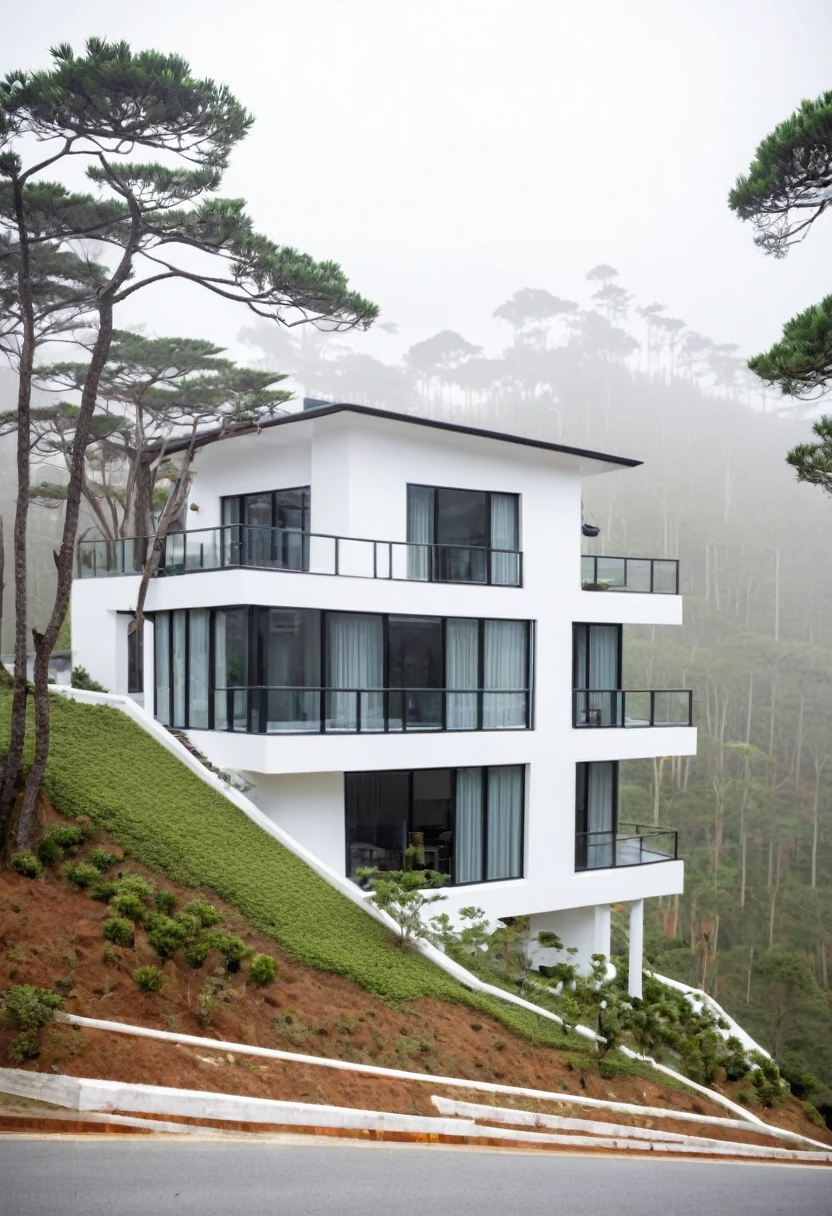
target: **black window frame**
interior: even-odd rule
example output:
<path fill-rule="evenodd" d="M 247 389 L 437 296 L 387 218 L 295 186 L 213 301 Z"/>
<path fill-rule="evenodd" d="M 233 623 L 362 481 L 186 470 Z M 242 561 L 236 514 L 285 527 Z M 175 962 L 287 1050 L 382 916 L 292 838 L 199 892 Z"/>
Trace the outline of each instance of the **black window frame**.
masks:
<path fill-rule="evenodd" d="M 415 772 L 449 771 L 451 775 L 451 828 L 453 840 L 456 841 L 456 806 L 457 780 L 460 769 L 479 769 L 481 777 L 482 878 L 461 882 L 455 881 L 456 853 L 452 858 L 452 872 L 449 877 L 449 886 L 462 887 L 519 880 L 525 877 L 528 776 L 526 763 L 495 765 L 434 766 L 418 769 L 364 770 L 351 770 L 344 773 L 345 876 L 355 881 L 350 871 L 350 842 L 347 829 L 347 780 L 352 777 L 360 777 L 380 771 L 406 774 L 408 778 L 407 837 L 413 835 L 413 792 L 414 776 Z M 520 873 L 516 875 L 494 878 L 487 878 L 488 840 L 488 805 L 490 773 L 499 769 L 521 769 L 521 795 Z"/>
<path fill-rule="evenodd" d="M 589 676 L 590 668 L 590 631 L 599 625 L 604 628 L 615 627 L 618 633 L 617 654 L 616 691 L 620 691 L 622 687 L 623 675 L 623 625 L 612 622 L 573 622 L 573 650 L 572 685 L 573 691 L 593 691 Z M 585 669 L 587 673 L 587 685 L 579 685 L 578 680 L 578 673 L 579 669 L 578 658 L 581 648 L 585 657 Z"/>
<path fill-rule="evenodd" d="M 277 563 L 277 557 L 275 550 L 278 528 L 277 517 L 278 511 L 277 496 L 281 494 L 300 493 L 304 496 L 301 505 L 301 527 L 298 531 L 300 535 L 306 538 L 302 545 L 302 556 L 300 572 L 308 572 L 309 560 L 309 542 L 311 515 L 311 484 L 281 487 L 262 491 L 247 491 L 243 493 L 220 496 L 220 529 L 240 528 L 240 538 L 237 542 L 242 553 L 245 547 L 245 535 L 242 528 L 262 526 L 271 528 L 270 551 L 270 562 Z M 248 499 L 266 496 L 271 496 L 271 525 L 246 525 L 244 515 L 244 502 Z M 234 524 L 225 523 L 226 504 L 237 501 L 238 522 Z M 252 563 L 246 560 L 226 563 L 233 566 L 241 564 L 250 568 L 259 568 Z M 282 568 L 273 564 L 263 568 L 269 569 Z M 221 542 L 223 554 L 225 551 L 225 539 Z"/>
<path fill-rule="evenodd" d="M 609 764 L 613 765 L 612 786 L 612 822 L 611 833 L 614 842 L 618 834 L 620 813 L 619 802 L 620 760 L 603 760 L 601 761 L 582 761 L 576 763 L 575 806 L 574 822 L 575 844 L 575 872 L 593 872 L 594 868 L 602 869 L 615 867 L 587 867 L 586 863 L 588 847 L 588 788 L 590 767 L 595 764 Z M 582 795 L 584 823 L 582 827 L 579 821 L 579 807 L 581 791 Z M 579 865 L 579 842 L 582 838 L 583 862 Z"/>
<path fill-rule="evenodd" d="M 273 609 L 318 612 L 320 631 L 320 676 L 323 681 L 327 668 L 327 620 L 332 615 L 354 615 L 343 610 L 274 605 L 225 604 L 206 607 L 168 609 L 145 614 L 152 619 L 165 614 L 168 618 L 169 710 L 168 723 L 175 730 L 222 730 L 229 733 L 266 734 L 267 708 L 265 695 L 253 696 L 253 691 L 268 687 L 261 678 L 265 673 L 261 664 L 268 627 L 268 613 Z M 384 711 L 384 729 L 373 733 L 398 735 L 409 733 L 404 715 L 401 728 L 390 729 L 389 694 L 389 622 L 391 617 L 440 620 L 442 629 L 442 684 L 436 691 L 442 693 L 442 723 L 436 727 L 411 727 L 412 733 L 468 733 L 534 729 L 535 661 L 536 622 L 528 619 L 483 617 L 438 617 L 434 614 L 394 613 L 358 613 L 382 618 Z M 486 622 L 509 620 L 526 625 L 526 709 L 524 726 L 516 727 L 484 727 L 485 690 L 483 686 Z M 216 727 L 216 702 L 215 637 L 217 612 L 247 611 L 248 683 L 242 686 L 247 692 L 246 730 L 236 732 L 232 726 Z M 447 694 L 466 690 L 447 689 L 447 622 L 454 619 L 475 620 L 478 627 L 477 682 L 477 721 L 474 727 L 448 727 L 447 722 Z M 209 612 L 208 681 L 208 726 L 190 725 L 190 614 L 192 610 Z M 182 611 L 185 617 L 184 637 L 185 725 L 174 725 L 173 613 Z M 321 703 L 319 730 L 273 732 L 280 736 L 336 733 L 327 731 L 325 706 Z M 153 714 L 158 718 L 158 682 L 156 641 L 154 636 Z M 233 721 L 233 715 L 227 715 L 227 720 Z"/>
<path fill-rule="evenodd" d="M 439 485 L 407 481 L 405 492 L 407 497 L 406 534 L 410 544 L 410 499 L 409 492 L 411 488 L 431 491 L 433 495 L 433 535 L 431 543 L 432 548 L 428 565 L 429 576 L 427 581 L 441 583 L 451 583 L 455 585 L 523 587 L 522 516 L 522 494 L 511 491 L 482 490 L 471 487 Z M 479 494 L 485 495 L 486 531 L 486 543 L 485 547 L 487 578 L 483 581 L 446 579 L 437 575 L 436 553 L 444 546 L 449 548 L 454 547 L 438 539 L 439 525 L 438 496 L 439 491 Z M 513 497 L 516 504 L 517 548 L 516 553 L 518 557 L 518 577 L 516 583 L 494 583 L 492 572 L 492 496 L 496 495 Z"/>

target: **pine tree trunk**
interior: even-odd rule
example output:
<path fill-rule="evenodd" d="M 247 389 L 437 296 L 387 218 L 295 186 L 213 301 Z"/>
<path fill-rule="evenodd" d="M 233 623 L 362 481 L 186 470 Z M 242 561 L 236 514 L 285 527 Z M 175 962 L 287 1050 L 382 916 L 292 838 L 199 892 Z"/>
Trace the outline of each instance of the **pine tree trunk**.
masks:
<path fill-rule="evenodd" d="M 18 376 L 17 427 L 17 495 L 13 537 L 14 599 L 15 629 L 13 694 L 9 741 L 0 786 L 0 855 L 8 844 L 12 814 L 21 773 L 27 716 L 27 528 L 29 508 L 30 459 L 30 419 L 32 376 L 35 348 L 35 334 L 30 247 L 26 224 L 22 185 L 14 176 L 12 186 L 20 259 L 18 278 L 19 304 L 23 321 L 22 338 Z"/>
<path fill-rule="evenodd" d="M 43 633 L 35 633 L 34 694 L 36 735 L 33 759 L 27 778 L 16 833 L 16 844 L 19 849 L 29 848 L 35 827 L 37 799 L 45 771 L 50 741 L 50 705 L 48 689 L 49 661 L 68 608 L 71 589 L 75 545 L 82 492 L 84 464 L 100 380 L 110 348 L 113 329 L 113 307 L 111 297 L 106 295 L 99 300 L 99 327 L 84 385 L 76 423 L 61 545 L 56 559 L 57 583 L 52 613 Z"/>

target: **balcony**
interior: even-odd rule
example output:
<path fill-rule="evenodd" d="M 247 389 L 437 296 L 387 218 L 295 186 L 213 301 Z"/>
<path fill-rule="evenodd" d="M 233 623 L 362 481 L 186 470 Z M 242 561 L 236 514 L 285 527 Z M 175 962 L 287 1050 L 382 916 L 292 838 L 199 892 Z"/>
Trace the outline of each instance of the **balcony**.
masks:
<path fill-rule="evenodd" d="M 530 700 L 528 689 L 469 690 L 381 688 L 363 689 L 252 686 L 214 689 L 213 721 L 207 724 L 209 729 L 262 734 L 301 734 L 318 733 L 341 734 L 418 733 L 450 731 L 525 730 L 530 728 Z"/>
<path fill-rule="evenodd" d="M 692 727 L 692 690 L 599 690 L 573 689 L 573 727 L 578 728 L 602 728 L 615 727 L 634 728 L 657 727 Z"/>
<path fill-rule="evenodd" d="M 617 832 L 609 830 L 576 833 L 575 869 L 579 872 L 599 869 L 631 867 L 678 860 L 678 833 L 674 830 L 645 827 L 637 824 L 619 823 Z"/>
<path fill-rule="evenodd" d="M 403 581 L 474 584 L 518 587 L 522 585 L 523 553 L 518 550 L 466 545 L 377 540 L 312 533 L 300 530 L 236 524 L 170 534 L 163 543 L 158 572 L 159 576 L 242 568 Z M 80 579 L 141 574 L 152 540 L 141 537 L 114 540 L 83 540 L 78 543 L 77 575 Z"/>
<path fill-rule="evenodd" d="M 582 555 L 581 578 L 583 590 L 610 591 L 679 595 L 679 562 L 675 559 L 642 558 Z"/>

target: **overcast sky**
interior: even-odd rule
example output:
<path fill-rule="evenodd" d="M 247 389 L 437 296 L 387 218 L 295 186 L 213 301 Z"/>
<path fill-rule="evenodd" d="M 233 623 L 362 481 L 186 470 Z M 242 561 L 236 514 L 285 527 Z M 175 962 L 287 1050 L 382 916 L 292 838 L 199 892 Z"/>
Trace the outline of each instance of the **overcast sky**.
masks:
<path fill-rule="evenodd" d="M 195 73 L 223 80 L 258 117 L 254 130 L 237 152 L 222 193 L 247 197 L 257 225 L 273 238 L 341 262 L 355 287 L 381 305 L 382 319 L 399 324 L 402 338 L 354 338 L 355 345 L 384 355 L 448 327 L 493 346 L 501 334 L 490 318 L 495 306 L 521 286 L 543 287 L 569 298 L 585 298 L 584 273 L 597 261 L 611 262 L 641 303 L 658 300 L 696 329 L 753 353 L 776 338 L 784 319 L 828 293 L 832 260 L 832 218 L 783 263 L 764 257 L 724 203 L 727 191 L 763 136 L 804 98 L 832 88 L 832 4 L 827 0 L 322 0 L 146 0 L 131 6 L 107 0 L 33 0 L 5 17 L 0 69 L 46 66 L 49 45 L 95 34 L 186 54 Z M 232 346 L 246 315 L 192 290 L 168 286 L 139 293 L 117 324 L 145 323 L 151 331 L 205 336 Z"/>

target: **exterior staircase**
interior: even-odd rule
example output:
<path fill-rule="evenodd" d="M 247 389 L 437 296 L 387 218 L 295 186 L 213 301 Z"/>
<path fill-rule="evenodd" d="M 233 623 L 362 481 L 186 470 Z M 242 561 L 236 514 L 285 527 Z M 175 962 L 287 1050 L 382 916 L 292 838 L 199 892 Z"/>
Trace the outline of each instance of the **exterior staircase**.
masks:
<path fill-rule="evenodd" d="M 216 776 L 222 776 L 221 772 L 195 747 L 186 733 L 180 729 L 167 726 L 165 729 L 202 765 Z"/>

